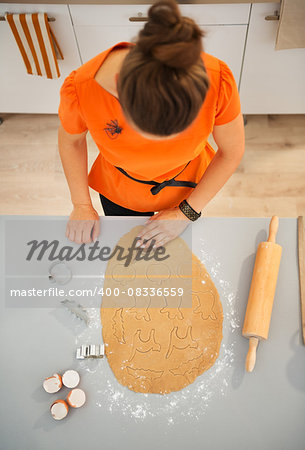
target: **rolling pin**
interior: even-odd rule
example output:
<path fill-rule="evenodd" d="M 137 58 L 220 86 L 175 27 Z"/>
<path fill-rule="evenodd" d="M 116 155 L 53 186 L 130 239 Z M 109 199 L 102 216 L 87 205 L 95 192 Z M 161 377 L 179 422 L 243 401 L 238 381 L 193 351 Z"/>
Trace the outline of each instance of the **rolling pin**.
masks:
<path fill-rule="evenodd" d="M 255 365 L 256 357 L 256 351 L 259 341 L 262 339 L 266 340 L 268 336 L 270 322 L 276 286 L 282 251 L 282 247 L 275 243 L 276 233 L 277 233 L 279 221 L 277 216 L 273 216 L 270 223 L 268 242 L 261 242 L 258 247 L 256 257 L 248 300 L 242 333 L 244 337 L 249 338 L 249 349 L 246 360 L 246 370 L 251 373 Z"/>

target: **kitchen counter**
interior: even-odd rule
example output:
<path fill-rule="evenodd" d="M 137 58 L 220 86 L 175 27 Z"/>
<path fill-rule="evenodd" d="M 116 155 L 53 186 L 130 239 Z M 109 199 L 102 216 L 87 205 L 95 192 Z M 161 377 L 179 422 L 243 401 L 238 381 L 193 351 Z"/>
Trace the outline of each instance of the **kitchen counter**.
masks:
<path fill-rule="evenodd" d="M 283 251 L 268 341 L 259 343 L 256 366 L 252 374 L 245 373 L 244 365 L 248 347 L 248 340 L 240 336 L 258 243 L 267 237 L 269 218 L 202 218 L 192 225 L 192 250 L 205 264 L 219 292 L 224 312 L 223 339 L 219 356 L 214 366 L 185 389 L 167 396 L 135 394 L 119 384 L 111 371 L 105 358 L 98 361 L 78 361 L 74 358 L 76 347 L 82 343 L 97 343 L 101 336 L 99 327 L 87 328 L 75 319 L 58 304 L 35 307 L 8 307 L 8 299 L 4 293 L 0 298 L 1 383 L 0 450 L 28 448 L 32 450 L 49 450 L 67 448 L 75 450 L 120 449 L 196 450 L 200 448 L 238 450 L 246 448 L 250 450 L 299 450 L 304 448 L 305 436 L 305 348 L 301 343 L 299 286 L 297 260 L 297 219 L 281 218 L 276 242 L 283 246 Z M 12 216 L 0 219 L 1 256 L 6 246 L 6 283 L 13 284 L 15 275 L 23 285 L 32 273 L 33 280 L 49 283 L 47 275 L 50 261 L 37 263 L 34 272 L 29 262 L 21 272 L 22 261 L 27 253 L 26 244 L 30 239 L 64 239 L 66 218 Z M 48 409 L 55 399 L 64 397 L 64 393 L 48 394 L 42 390 L 42 380 L 57 371 L 61 373 L 73 367 L 81 373 L 81 386 L 87 394 L 87 402 L 81 409 L 72 411 L 61 423 L 53 420 Z M 114 232 L 113 220 L 118 220 L 125 232 L 136 224 L 143 223 L 143 218 L 119 220 L 103 216 L 101 242 Z M 2 285 L 4 280 L 4 262 L 2 257 L 1 261 Z M 77 270 L 74 259 L 71 263 L 72 274 Z M 99 324 L 98 309 L 95 322 Z"/>
<path fill-rule="evenodd" d="M 21 4 L 25 3 L 27 4 L 31 3 L 44 4 L 81 4 L 79 5 L 88 4 L 107 4 L 116 5 L 120 4 L 125 5 L 132 5 L 137 4 L 141 5 L 146 4 L 153 4 L 153 1 L 143 0 L 125 0 L 127 1 L 117 0 L 110 1 L 96 0 L 97 1 L 91 0 L 87 1 L 81 0 L 64 1 L 60 0 L 51 0 L 45 1 L 29 2 L 25 0 L 18 1 L 11 1 L 9 0 L 4 3 L 16 3 Z M 179 1 L 176 3 L 183 4 L 226 4 L 230 3 L 234 4 L 239 3 L 270 3 L 270 0 L 251 0 L 253 1 L 245 0 L 193 0 L 191 1 Z"/>

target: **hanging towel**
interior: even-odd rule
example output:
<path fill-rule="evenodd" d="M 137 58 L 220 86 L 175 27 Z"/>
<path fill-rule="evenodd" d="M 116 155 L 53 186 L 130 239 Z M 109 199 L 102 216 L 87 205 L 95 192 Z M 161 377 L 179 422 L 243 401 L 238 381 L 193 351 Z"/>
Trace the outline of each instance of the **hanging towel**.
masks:
<path fill-rule="evenodd" d="M 277 50 L 286 49 L 301 48 L 305 48 L 305 0 L 282 0 L 280 14 L 278 29 L 275 48 Z"/>
<path fill-rule="evenodd" d="M 59 78 L 60 74 L 56 54 L 58 54 L 60 60 L 63 56 L 54 34 L 48 23 L 48 18 L 46 13 L 34 13 L 32 14 L 6 14 L 5 17 L 11 29 L 26 67 L 28 74 L 44 76 L 50 79 Z"/>

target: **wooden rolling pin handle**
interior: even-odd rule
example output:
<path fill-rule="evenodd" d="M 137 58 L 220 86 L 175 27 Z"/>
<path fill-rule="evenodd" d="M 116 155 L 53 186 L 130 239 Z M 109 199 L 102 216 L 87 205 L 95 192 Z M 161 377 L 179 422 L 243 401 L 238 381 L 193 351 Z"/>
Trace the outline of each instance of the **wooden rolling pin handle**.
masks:
<path fill-rule="evenodd" d="M 249 348 L 246 360 L 246 368 L 247 372 L 252 372 L 254 368 L 256 361 L 256 351 L 259 341 L 260 340 L 256 337 L 250 337 L 249 340 Z"/>
<path fill-rule="evenodd" d="M 278 230 L 279 224 L 279 220 L 277 216 L 273 216 L 270 222 L 269 229 L 269 233 L 268 242 L 272 242 L 275 243 L 276 241 L 276 235 Z"/>

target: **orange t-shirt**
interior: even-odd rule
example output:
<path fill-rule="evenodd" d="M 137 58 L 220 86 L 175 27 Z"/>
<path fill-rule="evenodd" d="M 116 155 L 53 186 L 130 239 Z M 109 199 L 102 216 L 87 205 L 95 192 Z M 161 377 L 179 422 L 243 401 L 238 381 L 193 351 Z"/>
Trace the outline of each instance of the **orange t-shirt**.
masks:
<path fill-rule="evenodd" d="M 192 192 L 193 187 L 167 186 L 154 196 L 150 190 L 153 186 L 132 180 L 118 170 L 116 166 L 121 168 L 136 179 L 160 182 L 170 179 L 182 171 L 176 180 L 199 182 L 215 153 L 207 140 L 215 125 L 222 125 L 235 119 L 241 111 L 238 89 L 232 73 L 226 63 L 202 51 L 201 55 L 210 81 L 210 86 L 202 106 L 196 118 L 189 127 L 174 138 L 162 140 L 151 140 L 142 136 L 129 126 L 124 116 L 118 99 L 98 84 L 94 77 L 107 55 L 116 47 L 134 45 L 127 42 L 120 42 L 101 53 L 71 73 L 65 80 L 60 91 L 60 102 L 58 114 L 64 129 L 71 134 L 80 134 L 88 129 L 100 152 L 91 169 L 88 179 L 91 187 L 112 201 L 126 208 L 143 212 L 160 210 L 176 206 Z M 189 161 L 188 167 L 184 168 Z"/>

